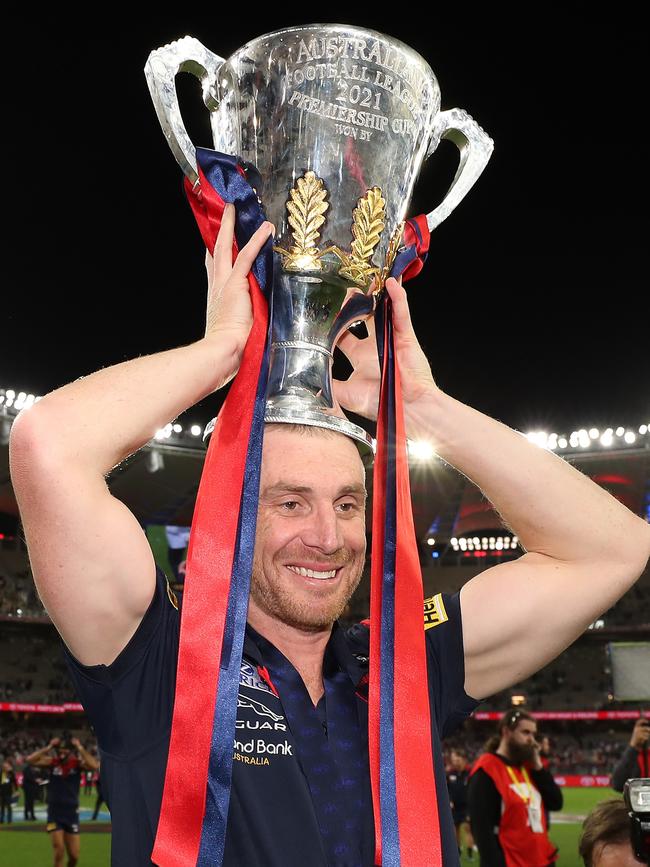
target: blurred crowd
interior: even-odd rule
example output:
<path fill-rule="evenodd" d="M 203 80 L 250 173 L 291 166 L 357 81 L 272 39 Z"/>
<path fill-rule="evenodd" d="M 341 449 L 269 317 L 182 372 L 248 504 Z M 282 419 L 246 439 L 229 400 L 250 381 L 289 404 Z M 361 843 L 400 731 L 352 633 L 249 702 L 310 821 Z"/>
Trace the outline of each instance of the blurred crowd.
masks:
<path fill-rule="evenodd" d="M 67 668 L 63 658 L 61 641 L 51 628 L 47 630 L 40 626 L 27 629 L 23 626 L 13 627 L 0 629 L 0 702 L 28 702 L 44 704 L 60 704 L 79 701 L 67 673 Z"/>
<path fill-rule="evenodd" d="M 557 775 L 591 775 L 596 776 L 609 774 L 618 761 L 626 747 L 629 737 L 627 727 L 621 731 L 604 736 L 583 736 L 564 734 L 549 736 L 550 751 L 548 756 L 550 770 Z M 464 736 L 464 738 L 454 737 L 445 742 L 445 755 L 447 763 L 452 750 L 462 746 L 471 764 L 486 750 L 486 738 Z M 541 736 L 545 731 L 541 726 Z"/>
<path fill-rule="evenodd" d="M 34 583 L 29 572 L 11 576 L 0 572 L 0 616 L 13 617 L 33 616 L 40 617 L 48 616 L 38 597 Z"/>

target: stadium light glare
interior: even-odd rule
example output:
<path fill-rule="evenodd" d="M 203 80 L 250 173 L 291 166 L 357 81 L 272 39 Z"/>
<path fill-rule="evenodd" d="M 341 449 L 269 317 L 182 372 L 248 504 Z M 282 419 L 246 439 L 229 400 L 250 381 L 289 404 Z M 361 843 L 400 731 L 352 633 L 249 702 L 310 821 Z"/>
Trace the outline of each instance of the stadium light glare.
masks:
<path fill-rule="evenodd" d="M 172 427 L 173 432 L 178 434 L 182 433 L 182 427 L 179 423 L 175 423 Z"/>
<path fill-rule="evenodd" d="M 427 545 L 432 546 L 436 545 L 435 544 L 435 539 L 430 537 L 430 538 L 427 539 Z"/>
<path fill-rule="evenodd" d="M 598 439 L 599 435 L 599 430 L 595 428 L 591 428 L 589 431 L 589 435 L 591 439 Z"/>
<path fill-rule="evenodd" d="M 558 441 L 558 446 L 563 449 L 565 449 L 568 445 L 567 441 L 565 437 L 561 437 Z"/>
<path fill-rule="evenodd" d="M 624 441 L 629 444 L 631 444 L 635 442 L 636 438 L 635 434 L 631 431 L 626 431 L 625 435 L 624 436 Z"/>
<path fill-rule="evenodd" d="M 434 455 L 434 450 L 431 444 L 425 441 L 418 441 L 408 440 L 408 452 L 409 456 L 416 460 L 420 460 L 422 461 L 431 459 Z"/>
<path fill-rule="evenodd" d="M 195 424 L 196 425 L 192 425 L 190 429 L 190 433 L 194 436 L 199 436 L 201 433 L 201 428 L 200 426 Z"/>
<path fill-rule="evenodd" d="M 619 426 L 616 430 L 616 435 L 617 437 L 621 437 L 624 435 L 625 431 L 625 429 L 624 428 Z"/>
<path fill-rule="evenodd" d="M 648 428 L 649 427 L 644 424 L 639 427 L 639 434 L 643 436 L 644 435 L 648 432 Z"/>

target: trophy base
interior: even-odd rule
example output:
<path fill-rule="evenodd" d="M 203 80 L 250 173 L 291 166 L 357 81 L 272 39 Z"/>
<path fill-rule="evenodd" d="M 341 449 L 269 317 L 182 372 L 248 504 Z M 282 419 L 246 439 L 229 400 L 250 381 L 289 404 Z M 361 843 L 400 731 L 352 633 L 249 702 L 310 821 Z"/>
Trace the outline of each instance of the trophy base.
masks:
<path fill-rule="evenodd" d="M 265 423 L 278 423 L 301 424 L 324 428 L 341 433 L 355 440 L 362 457 L 373 456 L 375 451 L 374 440 L 363 428 L 341 417 L 316 411 L 312 412 L 283 408 L 265 412 Z"/>
<path fill-rule="evenodd" d="M 264 419 L 265 423 L 282 423 L 314 426 L 328 429 L 345 435 L 353 439 L 358 448 L 364 462 L 369 462 L 375 454 L 375 443 L 373 438 L 361 427 L 343 418 L 317 411 L 309 412 L 281 408 L 271 412 L 267 411 Z M 213 431 L 216 421 L 216 417 L 207 424 L 202 438 L 204 442 Z"/>

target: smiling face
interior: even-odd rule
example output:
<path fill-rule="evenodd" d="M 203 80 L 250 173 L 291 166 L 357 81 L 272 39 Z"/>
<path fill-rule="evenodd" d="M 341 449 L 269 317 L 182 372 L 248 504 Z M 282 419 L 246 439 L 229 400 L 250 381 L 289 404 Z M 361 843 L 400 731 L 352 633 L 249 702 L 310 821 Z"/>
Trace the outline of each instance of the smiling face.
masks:
<path fill-rule="evenodd" d="M 319 429 L 306 433 L 281 425 L 269 425 L 265 431 L 256 542 L 250 594 L 249 609 L 303 631 L 319 631 L 330 627 L 343 611 L 360 580 L 365 558 L 365 474 L 357 449 L 351 440 L 343 435 Z"/>

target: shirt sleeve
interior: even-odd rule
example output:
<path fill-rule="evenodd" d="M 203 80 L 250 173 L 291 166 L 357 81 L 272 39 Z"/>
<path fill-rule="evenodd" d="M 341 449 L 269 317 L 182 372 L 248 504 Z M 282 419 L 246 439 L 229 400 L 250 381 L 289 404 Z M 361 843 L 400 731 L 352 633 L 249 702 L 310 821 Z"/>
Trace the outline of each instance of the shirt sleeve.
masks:
<path fill-rule="evenodd" d="M 464 687 L 465 673 L 460 594 L 440 594 L 425 600 L 424 615 L 425 640 L 427 649 L 428 666 L 431 701 L 434 708 L 440 736 L 446 738 L 480 703 L 466 694 Z"/>
<path fill-rule="evenodd" d="M 531 770 L 530 775 L 533 782 L 540 793 L 545 808 L 550 811 L 558 811 L 562 809 L 563 805 L 563 794 L 561 788 L 557 785 L 551 772 L 543 768 L 540 770 Z"/>
<path fill-rule="evenodd" d="M 130 640 L 110 665 L 86 666 L 79 661 L 63 643 L 63 654 L 72 680 L 84 709 L 94 728 L 99 745 L 103 751 L 117 757 L 128 758 L 146 750 L 158 740 L 167 735 L 171 725 L 178 649 L 179 615 L 176 598 L 162 569 L 157 566 L 155 591 L 147 611 Z"/>
<path fill-rule="evenodd" d="M 622 755 L 612 773 L 611 780 L 611 787 L 616 791 L 623 792 L 626 780 L 639 776 L 639 752 L 632 746 L 628 745 Z"/>

